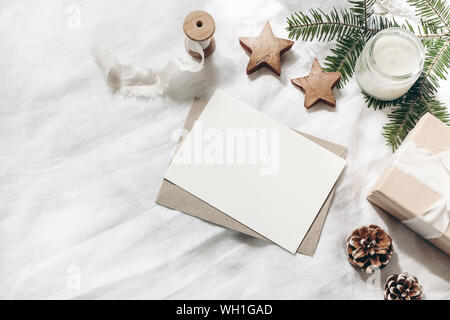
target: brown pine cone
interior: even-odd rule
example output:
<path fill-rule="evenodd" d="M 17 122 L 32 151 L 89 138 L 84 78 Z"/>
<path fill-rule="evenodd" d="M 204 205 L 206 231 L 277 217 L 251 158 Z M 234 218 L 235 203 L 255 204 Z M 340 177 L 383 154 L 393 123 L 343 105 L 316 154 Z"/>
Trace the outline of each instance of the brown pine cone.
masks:
<path fill-rule="evenodd" d="M 421 285 L 418 283 L 418 279 L 413 276 L 409 276 L 407 272 L 397 275 L 393 275 L 389 276 L 386 282 L 385 287 L 385 291 L 384 300 L 422 300 L 422 293 L 423 293 Z"/>
<path fill-rule="evenodd" d="M 384 268 L 390 260 L 394 249 L 393 248 L 392 239 L 383 229 L 376 225 L 370 225 L 368 226 L 364 226 L 354 230 L 347 240 L 347 248 L 348 258 L 351 264 L 370 274 L 375 270 Z"/>

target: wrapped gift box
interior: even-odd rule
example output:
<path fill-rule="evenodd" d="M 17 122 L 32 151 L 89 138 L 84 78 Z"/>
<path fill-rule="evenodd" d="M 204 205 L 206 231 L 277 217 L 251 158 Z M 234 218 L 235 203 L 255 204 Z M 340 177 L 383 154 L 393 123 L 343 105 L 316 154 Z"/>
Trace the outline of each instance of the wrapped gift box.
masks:
<path fill-rule="evenodd" d="M 450 206 L 450 127 L 445 124 L 431 114 L 427 113 L 420 120 L 395 153 L 390 164 L 382 173 L 368 196 L 368 200 L 380 207 L 401 221 L 413 230 L 449 255 L 450 255 L 450 228 L 449 224 Z"/>

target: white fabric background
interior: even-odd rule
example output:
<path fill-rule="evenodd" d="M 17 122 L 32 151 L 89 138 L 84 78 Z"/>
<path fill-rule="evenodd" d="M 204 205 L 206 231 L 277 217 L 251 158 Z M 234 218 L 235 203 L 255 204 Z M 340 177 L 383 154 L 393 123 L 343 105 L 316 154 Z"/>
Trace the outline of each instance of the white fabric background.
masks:
<path fill-rule="evenodd" d="M 265 69 L 248 76 L 244 73 L 249 58 L 238 42 L 238 36 L 256 36 L 269 20 L 277 37 L 287 37 L 285 19 L 292 11 L 314 7 L 348 6 L 346 1 L 309 1 L 289 0 L 244 1 L 240 0 L 214 1 L 99 0 L 95 1 L 11 1 L 0 1 L 0 80 L 0 298 L 126 298 L 231 298 L 382 299 L 382 290 L 371 288 L 366 275 L 357 271 L 347 262 L 344 247 L 346 237 L 355 228 L 372 222 L 384 227 L 393 237 L 396 254 L 379 279 L 382 286 L 388 274 L 407 271 L 417 276 L 423 285 L 427 299 L 450 299 L 450 258 L 386 214 L 376 210 L 365 199 L 368 190 L 392 155 L 381 134 L 387 112 L 367 109 L 354 79 L 342 90 L 336 92 L 337 108 L 318 106 L 308 111 L 303 107 L 303 94 L 291 85 L 289 79 L 306 74 L 315 56 L 321 63 L 334 44 L 297 42 L 284 58 L 280 79 Z M 263 112 L 293 128 L 348 146 L 348 166 L 338 187 L 315 257 L 290 254 L 275 246 L 153 204 L 175 143 L 169 136 L 183 124 L 193 97 L 209 98 L 217 87 L 256 107 Z M 173 80 L 166 96 L 152 100 L 125 98 L 111 93 L 89 50 L 89 41 L 100 42 L 129 62 L 146 65 L 162 63 L 173 55 L 188 56 L 184 51 L 182 25 L 185 16 L 194 9 L 205 9 L 215 17 L 217 48 L 199 74 L 184 74 Z M 446 103 L 450 103 L 450 92 L 446 81 L 437 95 Z M 412 10 L 403 4 L 395 13 L 410 15 Z"/>

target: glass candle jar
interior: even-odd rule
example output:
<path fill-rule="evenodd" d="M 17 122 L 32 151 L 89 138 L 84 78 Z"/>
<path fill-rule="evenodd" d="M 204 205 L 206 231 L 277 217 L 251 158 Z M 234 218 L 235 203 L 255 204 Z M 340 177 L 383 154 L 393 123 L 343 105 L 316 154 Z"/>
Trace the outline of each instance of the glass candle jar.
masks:
<path fill-rule="evenodd" d="M 379 32 L 368 41 L 358 59 L 355 67 L 356 75 L 356 79 L 361 89 L 368 95 L 380 100 L 392 100 L 400 97 L 405 94 L 419 77 L 423 67 L 425 55 L 424 47 L 421 42 L 413 33 L 401 28 L 389 28 Z"/>

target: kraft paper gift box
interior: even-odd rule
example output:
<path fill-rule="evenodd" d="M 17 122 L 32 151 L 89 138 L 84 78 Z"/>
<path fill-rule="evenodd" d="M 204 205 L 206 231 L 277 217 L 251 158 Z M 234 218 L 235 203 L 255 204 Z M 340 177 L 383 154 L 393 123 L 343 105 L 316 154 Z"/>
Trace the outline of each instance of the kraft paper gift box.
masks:
<path fill-rule="evenodd" d="M 270 241 L 246 226 L 235 220 L 206 202 L 196 197 L 177 185 L 163 178 L 163 180 L 156 202 L 156 203 L 182 212 L 201 219 L 248 235 L 257 238 Z M 334 193 L 336 186 L 334 186 L 324 203 L 299 247 L 297 251 L 299 253 L 313 256 L 315 252 L 321 233 Z M 200 115 L 208 102 L 196 98 L 192 105 L 184 125 L 184 130 L 191 131 L 195 121 Z M 332 152 L 344 159 L 348 151 L 345 147 L 299 132 L 302 135 Z M 181 145 L 182 142 L 181 137 L 178 142 L 176 152 Z"/>
<path fill-rule="evenodd" d="M 368 196 L 368 200 L 380 207 L 401 221 L 407 226 L 450 256 L 450 228 L 449 224 L 450 196 L 450 127 L 429 113 L 426 113 L 419 121 L 393 156 L 392 161 L 379 178 Z"/>

